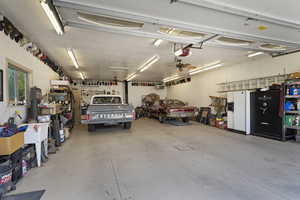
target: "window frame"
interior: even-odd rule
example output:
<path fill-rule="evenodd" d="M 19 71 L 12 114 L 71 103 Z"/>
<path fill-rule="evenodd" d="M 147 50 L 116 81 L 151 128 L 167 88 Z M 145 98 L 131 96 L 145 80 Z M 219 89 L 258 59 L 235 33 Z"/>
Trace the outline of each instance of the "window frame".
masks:
<path fill-rule="evenodd" d="M 7 96 L 8 102 L 9 104 L 17 106 L 24 105 L 28 105 L 29 101 L 28 102 L 29 92 L 29 72 L 21 68 L 10 62 L 8 62 L 7 65 L 7 90 L 8 98 Z M 24 73 L 25 75 L 25 98 L 24 102 L 20 102 L 19 100 L 18 81 L 18 74 L 20 73 Z M 14 70 L 14 100 L 10 99 L 10 95 L 9 80 L 9 70 Z"/>

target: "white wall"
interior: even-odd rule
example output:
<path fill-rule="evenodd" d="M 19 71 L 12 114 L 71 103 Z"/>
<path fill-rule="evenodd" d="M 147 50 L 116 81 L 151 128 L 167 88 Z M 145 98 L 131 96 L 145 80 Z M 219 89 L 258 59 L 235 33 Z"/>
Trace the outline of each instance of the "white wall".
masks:
<path fill-rule="evenodd" d="M 265 56 L 253 58 L 247 62 L 238 64 L 231 66 L 225 66 L 218 69 L 204 72 L 198 74 L 193 76 L 191 82 L 174 86 L 168 87 L 167 92 L 168 98 L 176 98 L 184 101 L 189 103 L 190 105 L 194 105 L 199 107 L 206 106 L 210 105 L 210 95 L 222 95 L 216 92 L 218 91 L 217 83 L 235 81 L 268 76 L 296 72 L 300 71 L 300 53 L 296 53 L 298 54 L 293 54 L 275 58 Z"/>
<path fill-rule="evenodd" d="M 162 89 L 156 89 L 155 87 L 151 86 L 132 86 L 132 82 L 128 82 L 128 100 L 130 105 L 131 103 L 134 107 L 141 106 L 143 96 L 147 95 L 151 93 L 155 93 L 159 95 L 160 95 L 161 98 L 166 98 L 167 96 L 167 92 L 166 88 Z M 124 100 L 125 96 L 125 87 L 124 83 L 119 82 L 117 86 L 102 86 L 104 85 L 98 86 L 82 86 L 78 84 L 72 88 L 77 88 L 79 90 L 97 91 L 101 91 L 105 90 L 106 91 L 110 91 L 114 90 L 119 92 L 119 93 L 123 98 Z M 87 102 L 89 102 L 90 97 L 84 97 L 81 99 L 83 99 Z"/>
<path fill-rule="evenodd" d="M 82 100 L 87 103 L 89 103 L 91 98 L 91 96 L 96 94 L 96 92 L 103 91 L 110 92 L 111 95 L 113 90 L 117 93 L 114 94 L 122 96 L 123 100 L 125 98 L 124 87 L 124 83 L 120 82 L 119 81 L 118 85 L 106 85 L 108 86 L 103 85 L 95 86 L 83 85 L 77 84 L 76 86 L 72 86 L 72 88 L 76 88 L 76 89 L 80 90 L 80 95 L 82 90 L 87 91 L 89 91 L 90 96 L 82 96 L 80 100 Z"/>
<path fill-rule="evenodd" d="M 142 102 L 142 100 L 143 96 L 147 95 L 151 93 L 155 93 L 159 95 L 161 99 L 162 98 L 166 98 L 167 94 L 167 92 L 166 88 L 164 89 L 156 89 L 155 87 L 149 86 L 132 86 L 131 83 L 129 83 L 128 88 L 128 99 L 129 103 L 133 105 L 134 107 L 141 106 Z"/>
<path fill-rule="evenodd" d="M 36 86 L 42 89 L 44 95 L 49 89 L 50 84 L 50 80 L 59 78 L 57 77 L 59 76 L 46 65 L 44 64 L 38 59 L 22 48 L 20 48 L 18 44 L 13 41 L 2 32 L 0 32 L 0 69 L 3 69 L 4 75 L 4 102 L 0 102 L 0 123 L 5 122 L 8 118 L 14 114 L 15 110 L 21 111 L 24 119 L 26 112 L 26 106 L 14 106 L 8 105 L 7 74 L 7 63 L 9 62 L 29 72 L 29 86 L 31 87 Z"/>

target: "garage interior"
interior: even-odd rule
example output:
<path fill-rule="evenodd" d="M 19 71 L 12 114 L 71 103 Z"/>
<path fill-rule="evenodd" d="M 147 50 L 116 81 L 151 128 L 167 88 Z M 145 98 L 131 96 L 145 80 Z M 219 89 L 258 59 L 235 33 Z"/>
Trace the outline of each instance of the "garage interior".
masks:
<path fill-rule="evenodd" d="M 299 199 L 300 156 L 300 18 L 298 14 L 299 3 L 291 0 L 281 1 L 256 0 L 250 1 L 222 0 L 122 0 L 109 1 L 101 0 L 32 0 L 28 1 L 2 0 L 0 4 L 0 113 L 0 200 L 11 199 L 62 199 L 149 200 L 240 199 Z"/>

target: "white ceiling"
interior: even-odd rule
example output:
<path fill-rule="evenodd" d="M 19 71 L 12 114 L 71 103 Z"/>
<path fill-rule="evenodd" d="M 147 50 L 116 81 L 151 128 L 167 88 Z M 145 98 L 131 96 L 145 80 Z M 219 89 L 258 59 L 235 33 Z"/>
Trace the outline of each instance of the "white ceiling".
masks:
<path fill-rule="evenodd" d="M 113 33 L 109 30 L 103 31 L 95 30 L 91 30 L 67 26 L 65 34 L 62 37 L 57 35 L 38 1 L 0 0 L 0 11 L 5 15 L 28 37 L 35 42 L 52 58 L 58 63 L 74 78 L 80 78 L 67 54 L 66 48 L 73 48 L 80 67 L 80 71 L 84 71 L 89 79 L 112 79 L 115 75 L 120 79 L 124 78 L 129 74 L 133 72 L 146 60 L 158 53 L 161 59 L 148 70 L 139 74 L 137 79 L 144 80 L 159 80 L 176 72 L 171 42 L 164 42 L 161 46 L 157 48 L 152 45 L 154 39 L 147 37 L 143 37 L 125 34 Z M 98 0 L 79 0 L 75 1 L 67 0 L 70 2 L 82 4 L 90 6 L 94 8 L 104 8 L 134 14 L 139 17 L 147 17 L 155 20 L 159 19 L 157 23 L 172 22 L 175 27 L 182 27 L 183 23 L 190 30 L 200 30 L 212 33 L 222 33 L 229 36 L 233 35 L 240 38 L 254 38 L 258 41 L 274 41 L 280 44 L 288 44 L 296 48 L 300 43 L 300 38 L 299 29 L 292 27 L 283 27 L 276 24 L 264 22 L 263 24 L 269 28 L 265 31 L 260 31 L 255 27 L 244 26 L 245 18 L 238 17 L 234 17 L 230 15 L 186 4 L 176 3 L 170 4 L 169 0 L 116 0 L 112 1 Z M 275 16 L 287 20 L 295 22 L 299 22 L 300 17 L 296 8 L 299 3 L 295 0 L 281 1 L 273 1 L 271 6 L 268 0 L 256 0 L 244 2 L 236 0 L 216 0 L 206 2 L 223 3 L 229 5 L 258 12 L 262 12 L 269 16 Z M 212 43 L 207 45 L 201 50 L 193 49 L 193 55 L 184 59 L 184 63 L 190 63 L 194 65 L 199 66 L 219 60 L 222 60 L 226 66 L 239 62 L 248 61 L 246 49 L 220 48 Z M 128 67 L 128 71 L 111 71 L 111 67 Z M 69 19 L 64 19 L 64 11 L 60 9 L 64 21 Z M 278 9 L 283 7 L 283 3 L 286 9 Z"/>

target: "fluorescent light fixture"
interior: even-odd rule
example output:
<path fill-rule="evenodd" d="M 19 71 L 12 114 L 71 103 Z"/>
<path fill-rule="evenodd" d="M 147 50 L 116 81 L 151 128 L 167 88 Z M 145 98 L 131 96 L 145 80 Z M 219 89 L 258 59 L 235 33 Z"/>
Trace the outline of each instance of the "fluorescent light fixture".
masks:
<path fill-rule="evenodd" d="M 198 67 L 194 69 L 189 70 L 189 72 L 194 72 L 195 71 L 202 70 L 204 68 L 216 65 L 221 63 L 221 61 L 219 60 L 211 63 L 209 63 L 204 65 L 200 67 Z"/>
<path fill-rule="evenodd" d="M 197 70 L 193 70 L 188 73 L 191 75 L 192 75 L 205 71 L 217 68 L 223 66 L 223 64 L 221 63 L 219 64 L 214 65 L 207 67 L 201 67 L 201 68 Z"/>
<path fill-rule="evenodd" d="M 79 67 L 77 60 L 72 49 L 69 49 L 67 50 L 70 57 L 76 69 L 80 68 Z"/>
<path fill-rule="evenodd" d="M 177 74 L 172 76 L 171 76 L 163 79 L 163 81 L 164 83 L 172 81 L 180 78 L 181 77 Z"/>
<path fill-rule="evenodd" d="M 82 72 L 79 72 L 80 75 L 82 80 L 86 79 L 85 78 Z"/>
<path fill-rule="evenodd" d="M 126 77 L 129 78 L 130 78 L 130 77 L 135 75 L 137 73 L 131 73 L 131 74 Z"/>
<path fill-rule="evenodd" d="M 162 39 L 156 39 L 153 44 L 154 46 L 159 47 L 163 41 Z"/>
<path fill-rule="evenodd" d="M 127 81 L 131 81 L 133 79 L 138 75 L 134 73 L 130 75 L 129 75 L 127 79 Z"/>
<path fill-rule="evenodd" d="M 141 72 L 142 72 L 148 69 L 149 68 L 161 58 L 157 55 L 155 55 L 148 60 L 142 65 L 137 69 Z"/>
<path fill-rule="evenodd" d="M 264 54 L 263 52 L 256 52 L 248 55 L 249 58 L 253 57 Z"/>
<path fill-rule="evenodd" d="M 62 35 L 63 33 L 63 29 L 60 23 L 55 15 L 53 11 L 49 6 L 47 2 L 48 1 L 43 0 L 42 2 L 41 0 L 41 5 L 48 17 L 53 26 L 56 31 L 58 35 Z"/>

